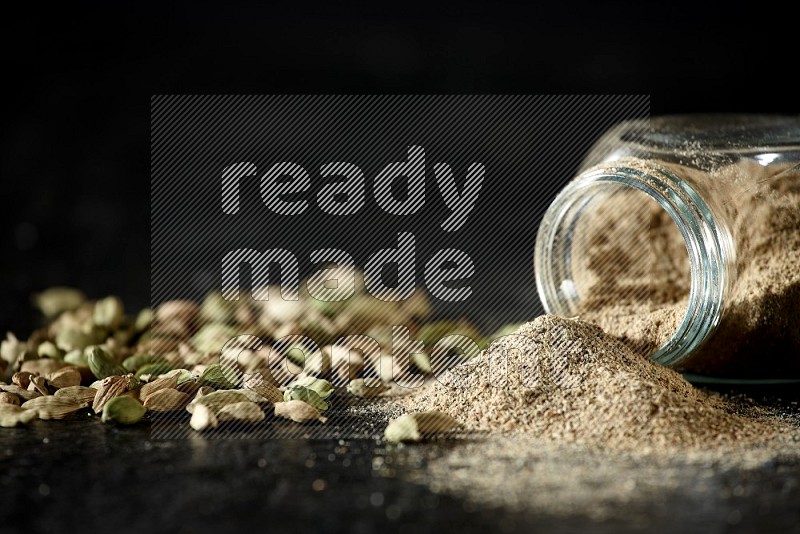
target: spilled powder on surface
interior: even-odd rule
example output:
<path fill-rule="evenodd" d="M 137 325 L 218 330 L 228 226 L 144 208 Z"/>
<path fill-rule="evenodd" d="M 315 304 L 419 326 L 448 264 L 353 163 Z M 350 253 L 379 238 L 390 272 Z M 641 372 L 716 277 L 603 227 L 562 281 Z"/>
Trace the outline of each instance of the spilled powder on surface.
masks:
<path fill-rule="evenodd" d="M 599 522 L 613 518 L 638 528 L 656 528 L 661 520 L 676 513 L 666 505 L 684 499 L 691 503 L 718 499 L 720 479 L 742 481 L 737 490 L 743 499 L 758 499 L 762 490 L 757 477 L 751 479 L 746 473 L 761 473 L 765 466 L 796 465 L 800 456 L 800 415 L 753 403 L 750 399 L 725 397 L 693 387 L 679 374 L 638 355 L 620 340 L 584 321 L 542 316 L 522 326 L 517 335 L 505 337 L 491 345 L 480 357 L 450 369 L 418 391 L 399 400 L 401 411 L 441 410 L 465 424 L 465 438 L 429 461 L 421 482 L 437 493 L 455 495 L 469 503 L 555 517 L 586 516 Z"/>
<path fill-rule="evenodd" d="M 478 358 L 455 367 L 444 373 L 435 381 L 402 401 L 409 411 L 441 410 L 460 421 L 470 430 L 518 434 L 525 433 L 563 444 L 575 443 L 619 450 L 699 449 L 729 444 L 764 443 L 783 431 L 768 420 L 738 413 L 736 407 L 719 396 L 695 388 L 680 375 L 632 352 L 624 343 L 606 334 L 597 326 L 583 321 L 542 315 L 521 327 L 517 334 L 500 339 Z"/>

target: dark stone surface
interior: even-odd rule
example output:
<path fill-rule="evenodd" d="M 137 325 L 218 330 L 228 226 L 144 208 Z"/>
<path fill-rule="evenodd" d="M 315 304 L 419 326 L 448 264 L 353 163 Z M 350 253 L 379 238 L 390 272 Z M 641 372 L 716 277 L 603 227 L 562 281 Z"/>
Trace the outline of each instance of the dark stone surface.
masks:
<path fill-rule="evenodd" d="M 192 433 L 187 439 L 154 440 L 148 423 L 125 429 L 104 425 L 95 417 L 88 421 L 37 421 L 25 428 L 0 429 L 0 531 L 5 534 L 44 532 L 218 532 L 222 531 L 295 532 L 530 532 L 537 530 L 621 532 L 641 529 L 641 512 L 621 505 L 614 516 L 601 522 L 580 514 L 568 518 L 479 507 L 446 495 L 438 495 L 417 481 L 423 480 L 426 463 L 459 444 L 452 441 L 396 447 L 368 439 L 244 439 L 223 433 L 211 438 Z M 698 476 L 695 467 L 687 466 L 678 491 L 669 491 L 654 501 L 645 526 L 652 532 L 800 531 L 800 462 L 779 460 L 745 470 L 720 472 L 710 479 Z"/>

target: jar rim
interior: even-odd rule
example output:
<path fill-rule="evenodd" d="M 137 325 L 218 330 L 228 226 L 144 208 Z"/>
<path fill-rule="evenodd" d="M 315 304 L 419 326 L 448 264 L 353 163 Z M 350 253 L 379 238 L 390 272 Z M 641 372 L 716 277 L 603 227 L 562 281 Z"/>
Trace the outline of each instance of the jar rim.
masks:
<path fill-rule="evenodd" d="M 596 192 L 613 184 L 625 186 L 646 194 L 668 213 L 681 232 L 689 256 L 690 268 L 690 289 L 685 313 L 676 331 L 650 358 L 663 365 L 677 367 L 710 337 L 720 320 L 731 279 L 734 251 L 729 231 L 716 218 L 701 196 L 686 182 L 668 170 L 649 161 L 629 160 L 623 163 L 611 163 L 588 170 L 580 175 L 562 190 L 547 210 L 537 233 L 534 257 L 534 266 L 537 289 L 546 312 L 557 315 L 575 315 L 574 303 L 564 297 L 564 288 L 558 274 L 568 271 L 570 259 L 567 251 L 557 250 L 556 242 L 564 232 L 574 228 L 577 213 L 576 206 L 585 206 Z"/>

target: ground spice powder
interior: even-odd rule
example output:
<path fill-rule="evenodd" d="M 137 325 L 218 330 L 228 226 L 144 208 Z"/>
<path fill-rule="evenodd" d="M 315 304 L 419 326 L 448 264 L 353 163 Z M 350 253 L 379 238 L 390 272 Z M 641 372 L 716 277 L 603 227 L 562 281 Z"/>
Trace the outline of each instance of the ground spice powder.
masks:
<path fill-rule="evenodd" d="M 478 358 L 455 367 L 441 375 L 438 380 L 402 401 L 410 411 L 441 410 L 473 430 L 516 434 L 527 433 L 555 442 L 584 444 L 616 450 L 702 449 L 711 445 L 763 443 L 787 430 L 767 418 L 746 414 L 720 396 L 695 388 L 679 374 L 636 354 L 627 346 L 591 323 L 552 316 L 542 316 L 522 326 L 517 334 L 500 339 Z"/>
<path fill-rule="evenodd" d="M 730 271 L 732 283 L 725 297 L 723 314 L 713 335 L 678 368 L 682 370 L 703 374 L 747 379 L 751 378 L 800 377 L 800 271 L 800 168 L 783 165 L 765 166 L 748 160 L 703 171 L 682 166 L 664 164 L 675 176 L 704 187 L 703 196 L 715 209 L 720 221 L 728 227 L 735 251 Z M 677 226 L 662 208 L 653 201 L 642 202 L 642 193 L 620 190 L 588 211 L 577 231 L 576 269 L 573 274 L 587 290 L 582 300 L 581 318 L 599 325 L 607 332 L 618 337 L 643 357 L 652 354 L 675 333 L 685 314 L 691 278 L 686 246 Z"/>

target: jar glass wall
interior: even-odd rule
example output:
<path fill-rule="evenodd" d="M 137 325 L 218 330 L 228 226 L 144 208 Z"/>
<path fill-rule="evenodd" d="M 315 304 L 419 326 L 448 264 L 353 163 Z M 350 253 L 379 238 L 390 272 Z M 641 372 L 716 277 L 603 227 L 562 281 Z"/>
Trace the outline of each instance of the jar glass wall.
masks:
<path fill-rule="evenodd" d="M 790 373 L 800 375 L 800 278 L 800 119 L 791 117 L 715 116 L 707 117 L 671 117 L 621 125 L 605 135 L 587 157 L 583 171 L 556 197 L 541 223 L 534 256 L 537 287 L 547 312 L 594 321 L 641 353 L 679 369 L 721 376 L 754 377 Z"/>

